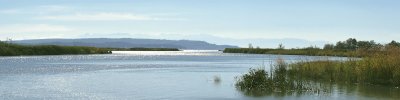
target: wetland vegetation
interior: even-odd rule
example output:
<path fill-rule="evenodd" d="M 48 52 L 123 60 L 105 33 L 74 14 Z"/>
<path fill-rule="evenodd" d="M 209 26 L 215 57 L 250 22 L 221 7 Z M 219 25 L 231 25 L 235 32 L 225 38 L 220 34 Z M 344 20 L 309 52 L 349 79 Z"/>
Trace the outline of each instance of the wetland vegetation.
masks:
<path fill-rule="evenodd" d="M 281 44 L 276 48 L 253 48 L 252 46 L 248 48 L 228 48 L 224 49 L 223 53 L 239 53 L 260 54 L 272 54 L 291 55 L 299 55 L 320 56 L 333 56 L 354 57 L 358 57 L 373 56 L 370 54 L 373 54 L 381 52 L 385 52 L 385 49 L 395 47 L 400 47 L 400 43 L 395 41 L 391 41 L 391 42 L 387 44 L 383 44 L 377 43 L 373 40 L 369 41 L 358 41 L 354 38 L 350 38 L 344 41 L 340 41 L 335 44 L 325 44 L 323 48 L 321 48 L 314 46 L 307 47 L 301 48 L 297 48 L 285 49 L 283 45 Z"/>
<path fill-rule="evenodd" d="M 0 56 L 11 56 L 32 55 L 54 55 L 75 54 L 106 54 L 113 53 L 110 51 L 179 51 L 179 49 L 175 48 L 98 48 L 94 47 L 76 46 L 68 46 L 48 45 L 34 45 L 36 46 L 28 45 L 21 45 L 8 42 L 4 42 L 0 41 Z"/>
<path fill-rule="evenodd" d="M 299 93 L 308 92 L 313 92 L 318 91 L 329 92 L 320 84 L 332 84 L 364 86 L 378 86 L 389 87 L 395 89 L 400 86 L 400 46 L 398 42 L 393 41 L 386 45 L 374 44 L 374 42 L 368 42 L 372 44 L 366 48 L 365 46 L 356 45 L 352 46 L 345 42 L 338 42 L 336 45 L 328 45 L 332 48 L 327 49 L 327 44 L 324 49 L 311 49 L 314 54 L 323 53 L 321 54 L 326 54 L 328 50 L 343 50 L 343 56 L 349 56 L 348 60 L 342 61 L 319 60 L 317 61 L 303 61 L 291 63 L 287 63 L 281 59 L 277 60 L 276 64 L 272 65 L 270 72 L 267 72 L 264 68 L 252 69 L 246 74 L 240 76 L 236 83 L 236 88 L 246 94 L 255 95 L 277 93 L 286 93 L 301 92 Z M 286 52 L 297 52 L 303 50 L 307 51 L 307 49 L 287 50 L 269 49 L 269 50 L 283 53 L 284 54 L 289 54 Z M 254 53 L 256 50 L 248 49 L 240 49 L 240 52 Z M 312 55 L 309 53 L 297 53 L 304 55 Z M 330 52 L 338 56 L 339 52 Z M 342 47 L 345 47 L 349 49 L 337 49 Z M 260 53 L 268 53 L 260 50 Z M 354 44 L 361 44 L 358 42 L 354 42 Z M 346 46 L 340 46 L 344 43 Z M 351 42 L 352 39 L 346 40 Z M 356 57 L 363 57 L 361 58 L 354 58 Z"/>
<path fill-rule="evenodd" d="M 50 45 L 30 46 L 20 45 L 11 43 L 3 42 L 0 41 L 0 56 L 11 56 L 30 55 L 54 55 L 73 54 L 107 54 L 112 52 L 108 49 L 91 47 L 71 46 L 62 46 Z"/>

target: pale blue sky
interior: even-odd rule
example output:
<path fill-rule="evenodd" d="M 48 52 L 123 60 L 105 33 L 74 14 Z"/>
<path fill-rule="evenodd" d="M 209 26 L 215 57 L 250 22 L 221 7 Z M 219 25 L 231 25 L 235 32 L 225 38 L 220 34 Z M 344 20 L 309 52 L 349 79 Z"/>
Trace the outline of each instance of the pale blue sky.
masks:
<path fill-rule="evenodd" d="M 231 42 L 237 40 L 247 40 L 244 42 L 252 42 L 251 39 L 257 39 L 260 43 L 264 39 L 302 39 L 310 41 L 327 41 L 332 42 L 346 39 L 352 37 L 362 40 L 373 40 L 385 42 L 392 40 L 400 40 L 400 1 L 396 0 L 0 0 L 0 41 L 8 37 L 15 39 L 60 38 L 86 38 L 90 37 L 137 38 L 184 39 L 189 39 L 206 40 L 213 43 L 222 44 L 245 45 L 242 43 Z"/>

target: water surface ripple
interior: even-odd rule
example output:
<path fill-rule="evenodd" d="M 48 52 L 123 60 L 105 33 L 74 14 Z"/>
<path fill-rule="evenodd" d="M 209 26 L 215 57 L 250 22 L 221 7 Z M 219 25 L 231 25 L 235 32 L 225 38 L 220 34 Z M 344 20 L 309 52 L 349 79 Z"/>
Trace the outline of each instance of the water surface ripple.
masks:
<path fill-rule="evenodd" d="M 68 55 L 46 56 L 26 56 L 0 57 L 0 99 L 26 99 L 30 100 L 55 99 L 65 99 L 80 100 L 84 99 L 117 100 L 129 100 L 133 99 L 137 100 L 170 99 L 174 100 L 201 99 L 214 99 L 218 100 L 231 99 L 302 99 L 306 100 L 313 99 L 391 99 L 397 97 L 393 95 L 400 92 L 388 92 L 378 93 L 372 90 L 378 90 L 387 91 L 388 89 L 383 88 L 376 89 L 355 87 L 353 91 L 345 91 L 339 88 L 335 93 L 328 95 L 317 95 L 313 94 L 297 96 L 282 96 L 248 97 L 237 91 L 234 86 L 235 77 L 247 72 L 249 68 L 261 66 L 263 63 L 266 68 L 278 58 L 282 58 L 289 62 L 293 62 L 301 60 L 339 60 L 347 58 L 331 57 L 312 57 L 308 56 L 276 55 L 238 54 L 223 53 L 218 51 L 118 51 L 114 51 L 113 54 L 93 55 Z M 222 81 L 217 83 L 213 81 L 214 77 L 220 77 Z M 365 90 L 359 93 L 360 89 Z"/>

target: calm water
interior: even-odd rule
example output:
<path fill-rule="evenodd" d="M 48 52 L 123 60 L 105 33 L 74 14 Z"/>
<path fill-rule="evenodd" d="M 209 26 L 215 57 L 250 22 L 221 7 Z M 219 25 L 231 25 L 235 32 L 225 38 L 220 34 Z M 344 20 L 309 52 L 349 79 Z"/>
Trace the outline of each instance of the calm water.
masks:
<path fill-rule="evenodd" d="M 306 100 L 315 99 L 358 99 L 362 100 L 367 99 L 393 99 L 400 98 L 400 91 L 395 88 L 366 86 L 368 87 L 354 86 L 342 86 L 338 85 L 329 87 L 333 92 L 328 94 L 312 93 L 297 95 L 272 95 L 261 97 L 253 97 L 244 95 L 234 87 L 235 77 L 243 74 L 247 72 L 249 68 L 265 65 L 267 70 L 270 64 L 279 57 L 291 62 L 302 60 L 326 60 L 324 59 L 338 60 L 346 58 L 336 58 L 299 56 L 240 54 L 226 54 L 215 51 L 180 51 L 178 52 L 114 52 L 114 54 L 96 55 L 72 55 L 50 56 L 29 56 L 7 57 L 0 57 L 0 99 L 72 99 L 101 99 L 110 100 L 115 99 L 119 100 L 124 99 L 134 100 L 149 99 L 183 100 L 192 99 L 214 99 L 218 100 L 243 99 L 287 99 L 292 100 L 302 99 Z M 214 77 L 220 77 L 222 82 L 214 82 Z"/>

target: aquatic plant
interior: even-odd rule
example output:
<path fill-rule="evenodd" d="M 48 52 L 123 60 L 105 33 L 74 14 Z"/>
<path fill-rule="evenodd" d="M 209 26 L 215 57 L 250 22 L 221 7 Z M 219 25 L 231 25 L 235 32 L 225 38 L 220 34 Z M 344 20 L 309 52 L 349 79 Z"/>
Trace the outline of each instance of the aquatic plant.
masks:
<path fill-rule="evenodd" d="M 263 69 L 260 68 L 256 69 L 250 69 L 248 73 L 241 76 L 237 83 L 235 84 L 236 88 L 243 92 L 247 94 L 254 95 L 260 95 L 269 93 L 273 91 L 274 89 L 274 82 L 273 82 L 271 77 L 269 77 L 267 72 Z"/>
<path fill-rule="evenodd" d="M 292 93 L 300 94 L 307 91 L 315 91 L 313 90 L 320 91 L 316 88 L 312 88 L 309 82 L 304 81 L 300 80 L 295 80 L 289 77 L 288 76 L 287 70 L 288 64 L 283 61 L 285 60 L 279 59 L 278 59 L 276 64 L 272 65 L 270 73 L 267 72 L 263 67 L 255 68 L 256 69 L 251 68 L 248 73 L 244 74 L 245 75 L 240 76 L 235 85 L 238 90 L 242 92 L 246 95 L 255 96 L 261 96 L 273 94 L 283 95 L 288 94 L 294 94 Z"/>
<path fill-rule="evenodd" d="M 220 76 L 214 76 L 214 80 L 213 80 L 215 84 L 219 84 L 221 81 L 221 80 Z"/>

